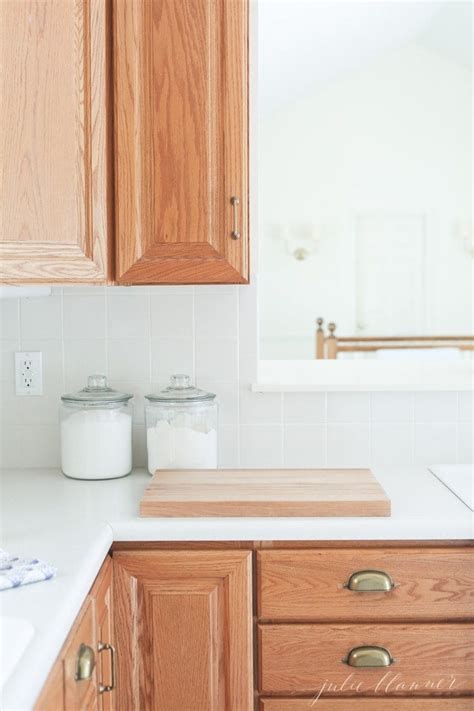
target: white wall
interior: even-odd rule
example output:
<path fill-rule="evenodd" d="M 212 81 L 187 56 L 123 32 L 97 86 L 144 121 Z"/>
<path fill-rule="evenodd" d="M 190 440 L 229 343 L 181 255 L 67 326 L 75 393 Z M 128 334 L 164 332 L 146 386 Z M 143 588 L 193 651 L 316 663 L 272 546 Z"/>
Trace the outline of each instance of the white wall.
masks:
<path fill-rule="evenodd" d="M 165 384 L 170 374 L 176 370 L 189 372 L 199 385 L 218 392 L 221 403 L 219 437 L 221 466 L 354 466 L 391 464 L 466 462 L 472 460 L 472 396 L 468 393 L 275 393 L 251 393 L 249 386 L 256 376 L 256 279 L 249 287 L 55 288 L 51 297 L 0 300 L 1 464 L 10 467 L 59 466 L 58 410 L 60 394 L 83 386 L 88 373 L 106 372 L 113 386 L 135 393 L 134 465 L 145 464 L 145 445 L 143 415 L 143 395 Z M 14 392 L 14 354 L 15 350 L 42 350 L 44 366 L 44 395 L 40 397 L 17 397 Z"/>
<path fill-rule="evenodd" d="M 356 253 L 358 216 L 380 216 L 381 240 L 390 219 L 420 222 L 425 253 L 419 280 L 423 281 L 421 303 L 407 310 L 407 324 L 391 323 L 387 313 L 387 333 L 448 334 L 471 333 L 473 325 L 472 301 L 473 261 L 457 231 L 460 223 L 472 229 L 472 74 L 467 66 L 429 47 L 412 42 L 397 49 L 390 49 L 363 68 L 314 85 L 312 92 L 269 113 L 262 110 L 259 131 L 259 215 L 262 240 L 260 266 L 263 357 L 313 357 L 313 329 L 316 316 L 337 322 L 340 335 L 357 334 L 357 314 Z M 278 233 L 296 234 L 311 224 L 319 240 L 317 253 L 300 263 L 287 253 Z M 393 296 L 410 304 L 405 284 Z M 419 319 L 410 319 L 409 313 L 424 313 L 420 329 Z M 371 331 L 382 336 L 379 321 Z"/>

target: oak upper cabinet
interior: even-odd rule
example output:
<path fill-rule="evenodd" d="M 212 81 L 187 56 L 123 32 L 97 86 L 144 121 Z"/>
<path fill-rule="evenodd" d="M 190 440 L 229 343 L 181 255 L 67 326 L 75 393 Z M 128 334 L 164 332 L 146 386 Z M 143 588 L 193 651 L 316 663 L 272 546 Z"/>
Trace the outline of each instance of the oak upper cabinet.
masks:
<path fill-rule="evenodd" d="M 109 232 L 109 174 L 107 160 L 108 111 L 107 78 L 108 64 L 106 39 L 108 3 L 104 0 L 4 0 L 0 5 L 0 50 L 2 66 L 0 124 L 1 133 L 2 195 L 0 243 L 0 282 L 8 283 L 105 282 L 111 275 L 111 251 L 108 247 Z"/>
<path fill-rule="evenodd" d="M 249 711 L 254 709 L 253 690 L 251 572 L 251 552 L 222 550 L 210 551 L 144 551 L 114 552 L 114 591 L 116 639 L 119 650 L 117 704 L 119 710 L 166 711 L 177 709 L 184 711 Z"/>
<path fill-rule="evenodd" d="M 248 275 L 248 1 L 243 0 L 114 0 L 114 17 L 116 228 L 116 280 L 122 283 L 246 283 Z"/>

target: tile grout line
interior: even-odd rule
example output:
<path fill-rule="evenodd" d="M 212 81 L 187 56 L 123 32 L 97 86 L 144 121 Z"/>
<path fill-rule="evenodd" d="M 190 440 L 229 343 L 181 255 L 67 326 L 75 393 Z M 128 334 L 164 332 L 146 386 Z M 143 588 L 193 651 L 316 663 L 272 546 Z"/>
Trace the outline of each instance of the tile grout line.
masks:
<path fill-rule="evenodd" d="M 105 287 L 104 290 L 104 332 L 105 362 L 105 366 L 108 380 L 110 376 L 109 363 L 109 340 L 108 317 L 108 287 Z"/>
<path fill-rule="evenodd" d="M 324 392 L 324 466 L 327 467 L 328 465 L 328 401 L 327 392 Z"/>
<path fill-rule="evenodd" d="M 369 466 L 372 467 L 373 465 L 373 412 L 372 393 L 369 392 L 368 402 L 369 428 Z"/>
<path fill-rule="evenodd" d="M 455 449 L 456 455 L 456 463 L 460 463 L 460 443 L 459 420 L 459 394 L 460 393 L 456 392 L 456 415 L 457 413 L 456 422 L 456 436 L 455 434 L 456 441 L 456 445 Z"/>
<path fill-rule="evenodd" d="M 62 386 L 64 392 L 66 388 L 66 365 L 65 350 L 64 327 L 64 289 L 65 288 L 61 287 L 60 296 L 61 323 L 61 349 L 62 371 Z"/>
<path fill-rule="evenodd" d="M 242 442 L 241 431 L 241 419 L 240 421 L 241 409 L 240 405 L 241 399 L 241 354 L 240 333 L 241 311 L 241 288 L 238 286 L 236 291 L 237 297 L 237 374 L 236 372 L 237 378 L 237 467 L 240 468 L 242 459 L 241 454 L 241 446 Z"/>
<path fill-rule="evenodd" d="M 284 467 L 285 465 L 284 437 L 284 402 L 283 393 L 280 393 L 280 400 L 279 404 L 280 408 L 280 443 L 281 441 L 280 450 L 280 466 Z"/>
<path fill-rule="evenodd" d="M 148 315 L 148 375 L 148 380 L 151 386 L 153 378 L 153 364 L 152 341 L 152 295 L 151 290 L 147 293 Z"/>
<path fill-rule="evenodd" d="M 22 330 L 21 326 L 22 322 L 21 315 L 21 298 L 18 298 L 17 303 L 17 326 L 18 332 L 16 342 L 17 340 L 17 347 L 20 351 L 21 350 L 22 344 Z"/>

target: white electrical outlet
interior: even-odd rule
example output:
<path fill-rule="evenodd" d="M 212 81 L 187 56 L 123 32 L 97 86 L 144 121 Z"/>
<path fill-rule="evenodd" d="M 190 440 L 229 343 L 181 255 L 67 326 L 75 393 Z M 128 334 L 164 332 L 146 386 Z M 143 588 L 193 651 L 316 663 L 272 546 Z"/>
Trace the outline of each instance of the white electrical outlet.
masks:
<path fill-rule="evenodd" d="M 43 394 L 42 371 L 42 352 L 15 352 L 15 368 L 16 394 L 20 396 L 37 396 Z"/>

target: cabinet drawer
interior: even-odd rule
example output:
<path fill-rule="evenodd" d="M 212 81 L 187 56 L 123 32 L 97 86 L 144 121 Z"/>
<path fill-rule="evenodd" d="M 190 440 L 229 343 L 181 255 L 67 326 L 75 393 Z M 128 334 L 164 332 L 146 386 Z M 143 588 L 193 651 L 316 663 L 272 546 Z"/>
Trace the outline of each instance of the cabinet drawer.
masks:
<path fill-rule="evenodd" d="M 434 621 L 466 620 L 473 617 L 474 603 L 474 557 L 472 548 L 415 548 L 288 550 L 258 551 L 258 612 L 260 619 L 274 620 L 343 621 L 359 622 L 376 620 L 389 621 L 419 620 Z M 359 592 L 345 587 L 354 573 L 373 570 L 383 572 L 395 586 L 387 591 Z"/>
<path fill-rule="evenodd" d="M 383 699 L 383 711 L 473 711 L 473 698 L 451 699 Z M 312 698 L 300 699 L 286 699 L 268 698 L 260 700 L 260 711 L 312 711 L 347 711 L 348 701 L 344 699 L 319 699 L 315 705 Z M 350 698 L 350 709 L 357 711 L 381 711 L 381 699 L 377 698 L 367 699 L 358 699 Z"/>
<path fill-rule="evenodd" d="M 407 696 L 466 695 L 474 691 L 474 624 L 413 624 L 371 625 L 293 624 L 289 625 L 259 625 L 260 675 L 260 692 L 286 695 L 290 693 L 356 696 L 360 695 Z M 390 666 L 374 668 L 357 668 L 344 662 L 352 649 L 368 645 L 386 649 L 394 660 Z"/>

